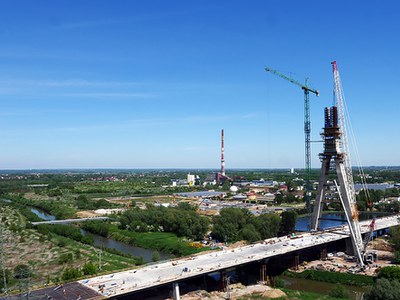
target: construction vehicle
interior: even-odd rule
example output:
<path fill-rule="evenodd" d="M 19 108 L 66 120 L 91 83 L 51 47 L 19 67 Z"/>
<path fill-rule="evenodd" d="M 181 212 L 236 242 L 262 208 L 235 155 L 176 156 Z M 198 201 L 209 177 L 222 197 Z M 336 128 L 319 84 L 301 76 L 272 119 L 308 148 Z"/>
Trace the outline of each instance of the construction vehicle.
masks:
<path fill-rule="evenodd" d="M 317 96 L 319 96 L 319 91 L 308 86 L 308 78 L 305 78 L 305 85 L 281 73 L 276 70 L 269 67 L 265 67 L 265 70 L 274 74 L 300 87 L 304 92 L 304 122 L 305 144 L 305 162 L 306 178 L 305 191 L 306 189 L 305 197 L 306 207 L 308 211 L 311 211 L 311 204 L 310 206 L 311 198 L 311 191 L 312 189 L 310 181 L 311 181 L 311 153 L 310 140 L 311 130 L 310 113 L 310 109 L 309 92 L 313 93 Z"/>
<path fill-rule="evenodd" d="M 363 241 L 363 248 L 362 252 L 363 258 L 364 263 L 369 264 L 370 264 L 377 260 L 376 259 L 377 257 L 375 252 L 367 252 L 367 248 L 368 244 L 371 240 L 373 236 L 373 233 L 375 229 L 375 218 L 373 218 L 372 221 L 369 226 L 369 230 L 366 234 Z"/>

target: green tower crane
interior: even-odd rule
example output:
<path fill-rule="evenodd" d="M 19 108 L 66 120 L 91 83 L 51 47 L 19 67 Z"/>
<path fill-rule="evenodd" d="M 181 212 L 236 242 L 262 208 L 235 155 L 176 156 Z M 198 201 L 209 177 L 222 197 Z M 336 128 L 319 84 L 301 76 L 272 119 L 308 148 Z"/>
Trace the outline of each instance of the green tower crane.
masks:
<path fill-rule="evenodd" d="M 306 187 L 305 185 L 306 191 L 305 198 L 307 210 L 310 212 L 311 211 L 311 207 L 310 203 L 311 199 L 311 186 L 310 182 L 311 176 L 311 160 L 310 137 L 311 130 L 310 115 L 310 109 L 309 92 L 313 93 L 317 96 L 319 96 L 319 91 L 308 87 L 308 78 L 305 78 L 305 85 L 281 73 L 276 70 L 269 67 L 265 67 L 265 71 L 270 72 L 300 87 L 304 92 L 304 122 L 305 144 L 305 160 L 306 182 Z"/>

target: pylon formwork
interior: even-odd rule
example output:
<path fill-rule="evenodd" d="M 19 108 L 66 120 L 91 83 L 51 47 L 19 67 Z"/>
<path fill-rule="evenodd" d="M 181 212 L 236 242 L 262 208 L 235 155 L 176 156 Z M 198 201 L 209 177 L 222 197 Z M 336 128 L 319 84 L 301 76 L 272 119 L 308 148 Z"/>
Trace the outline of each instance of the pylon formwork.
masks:
<path fill-rule="evenodd" d="M 346 170 L 345 162 L 347 153 L 343 152 L 341 138 L 342 133 L 338 123 L 338 114 L 337 107 L 334 106 L 329 108 L 325 108 L 325 123 L 324 130 L 322 134 L 324 142 L 324 151 L 320 154 L 321 164 L 321 171 L 319 181 L 313 212 L 311 218 L 311 230 L 319 230 L 320 218 L 322 213 L 324 200 L 327 193 L 331 188 L 336 189 L 347 218 L 354 254 L 360 264 L 363 265 L 362 253 L 363 245 L 361 231 L 358 219 L 358 214 L 354 189 L 352 185 L 353 179 L 348 177 Z M 337 176 L 338 184 L 335 180 L 334 188 L 328 181 L 328 177 L 330 173 L 331 167 L 333 167 Z"/>

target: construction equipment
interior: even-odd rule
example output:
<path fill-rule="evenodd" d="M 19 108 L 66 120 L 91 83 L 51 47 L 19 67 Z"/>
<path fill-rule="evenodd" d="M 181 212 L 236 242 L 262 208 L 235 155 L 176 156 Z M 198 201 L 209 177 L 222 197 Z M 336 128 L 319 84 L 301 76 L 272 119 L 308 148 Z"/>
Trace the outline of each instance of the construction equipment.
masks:
<path fill-rule="evenodd" d="M 305 198 L 307 210 L 310 211 L 311 207 L 310 205 L 311 197 L 311 190 L 312 190 L 310 182 L 311 178 L 311 157 L 310 136 L 311 132 L 310 113 L 310 109 L 309 92 L 313 93 L 317 96 L 319 96 L 319 91 L 308 87 L 308 78 L 305 78 L 305 84 L 303 84 L 269 67 L 265 67 L 265 70 L 274 74 L 300 87 L 304 92 L 304 122 L 305 144 L 305 159 L 306 181 L 306 187 L 305 185 L 306 191 Z"/>
<path fill-rule="evenodd" d="M 330 188 L 328 182 L 328 177 L 330 169 L 331 161 L 334 161 L 336 173 L 339 183 L 334 181 L 336 189 L 346 216 L 349 228 L 354 255 L 361 267 L 364 265 L 363 252 L 363 243 L 360 226 L 358 220 L 358 212 L 356 204 L 356 198 L 348 143 L 347 138 L 344 102 L 338 68 L 336 62 L 332 62 L 334 79 L 334 93 L 336 106 L 325 108 L 325 122 L 324 131 L 322 135 L 324 140 L 324 152 L 319 155 L 322 163 L 320 177 L 313 212 L 311 218 L 311 230 L 316 230 L 318 229 L 323 207 L 323 203 L 326 193 Z"/>
<path fill-rule="evenodd" d="M 362 251 L 363 259 L 365 263 L 373 263 L 376 259 L 376 253 L 367 252 L 367 248 L 368 244 L 371 240 L 373 236 L 373 233 L 375 229 L 375 218 L 373 218 L 369 226 L 369 230 L 366 234 L 363 241 L 363 247 Z"/>

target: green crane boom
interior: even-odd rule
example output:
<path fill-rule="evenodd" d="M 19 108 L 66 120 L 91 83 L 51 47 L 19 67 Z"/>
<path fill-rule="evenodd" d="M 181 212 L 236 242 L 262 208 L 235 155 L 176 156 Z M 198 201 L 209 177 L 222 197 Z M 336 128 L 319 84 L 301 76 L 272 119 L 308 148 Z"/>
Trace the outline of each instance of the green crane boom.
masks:
<path fill-rule="evenodd" d="M 311 198 L 311 186 L 310 182 L 311 176 L 311 160 L 310 137 L 311 132 L 310 115 L 310 108 L 309 93 L 311 92 L 318 96 L 319 96 L 319 91 L 308 87 L 308 78 L 305 79 L 305 85 L 281 73 L 276 70 L 269 67 L 265 67 L 265 71 L 270 72 L 298 86 L 304 91 L 304 121 L 305 143 L 305 158 L 306 180 L 306 193 L 305 197 L 307 209 L 309 211 L 312 209 L 310 204 Z"/>

